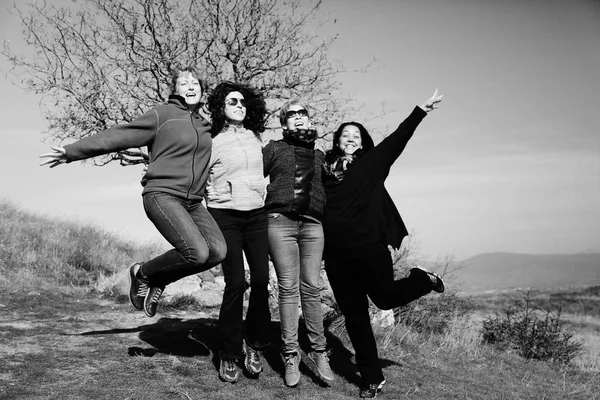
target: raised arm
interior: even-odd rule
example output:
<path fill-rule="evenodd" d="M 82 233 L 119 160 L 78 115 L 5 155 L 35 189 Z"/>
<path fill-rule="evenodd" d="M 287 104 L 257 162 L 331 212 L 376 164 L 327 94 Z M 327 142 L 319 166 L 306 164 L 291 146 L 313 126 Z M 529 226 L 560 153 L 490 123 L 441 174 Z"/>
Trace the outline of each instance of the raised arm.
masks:
<path fill-rule="evenodd" d="M 442 101 L 443 95 L 438 95 L 438 89 L 436 88 L 433 95 L 428 99 L 421 105 L 419 107 L 428 113 L 439 107 L 439 103 Z"/>
<path fill-rule="evenodd" d="M 371 159 L 370 165 L 371 173 L 378 176 L 387 177 L 390 168 L 403 151 L 415 130 L 425 116 L 430 112 L 438 108 L 443 96 L 438 94 L 437 88 L 433 95 L 420 105 L 416 107 L 410 115 L 400 124 L 396 130 L 389 135 L 370 152 L 366 155 Z"/>

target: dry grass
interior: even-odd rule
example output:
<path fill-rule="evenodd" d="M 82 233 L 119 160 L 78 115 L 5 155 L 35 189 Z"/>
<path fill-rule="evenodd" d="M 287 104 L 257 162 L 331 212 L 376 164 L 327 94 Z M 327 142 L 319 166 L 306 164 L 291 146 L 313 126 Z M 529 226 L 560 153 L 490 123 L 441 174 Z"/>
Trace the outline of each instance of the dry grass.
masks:
<path fill-rule="evenodd" d="M 332 349 L 331 362 L 338 379 L 330 389 L 320 385 L 311 367 L 301 367 L 303 378 L 298 389 L 283 386 L 277 340 L 267 352 L 265 371 L 259 380 L 242 379 L 237 385 L 224 384 L 218 380 L 214 354 L 218 351 L 218 331 L 214 317 L 198 317 L 203 312 L 186 299 L 180 299 L 176 308 L 190 308 L 184 312 L 165 306 L 154 320 L 132 311 L 128 304 L 102 299 L 93 288 L 110 287 L 102 283 L 132 261 L 149 258 L 157 248 L 129 243 L 98 229 L 29 214 L 8 203 L 0 203 L 0 287 L 6 295 L 0 302 L 0 325 L 3 334 L 0 349 L 0 397 L 38 399 L 70 398 L 145 399 L 304 399 L 327 398 L 331 400 L 356 398 L 358 381 L 351 346 L 344 331 L 331 326 L 328 342 Z M 563 319 L 584 344 L 584 350 L 571 365 L 562 367 L 546 362 L 526 360 L 511 352 L 503 352 L 481 343 L 481 321 L 485 316 L 500 310 L 512 300 L 503 296 L 475 298 L 473 310 L 449 313 L 443 332 L 427 332 L 402 324 L 376 329 L 387 384 L 380 398 L 396 399 L 600 399 L 600 287 L 577 290 L 545 293 L 538 301 L 563 303 Z M 427 302 L 446 301 L 444 296 L 430 295 Z M 279 324 L 273 322 L 273 338 L 279 338 Z M 36 288 L 30 294 L 21 288 Z"/>
<path fill-rule="evenodd" d="M 91 287 L 104 277 L 113 275 L 135 261 L 148 258 L 157 252 L 157 246 L 149 245 L 141 245 L 131 242 L 127 242 L 115 235 L 94 227 L 74 222 L 66 222 L 25 212 L 8 202 L 0 202 L 0 273 L 0 283 L 13 286 L 34 287 L 47 283 L 87 287 Z"/>

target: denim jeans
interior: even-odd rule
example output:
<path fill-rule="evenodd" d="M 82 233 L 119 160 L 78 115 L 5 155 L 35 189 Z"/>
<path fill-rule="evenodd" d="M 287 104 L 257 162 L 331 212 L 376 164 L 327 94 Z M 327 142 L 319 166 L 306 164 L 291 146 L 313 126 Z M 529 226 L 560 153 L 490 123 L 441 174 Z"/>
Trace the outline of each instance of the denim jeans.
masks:
<path fill-rule="evenodd" d="M 351 248 L 328 248 L 325 252 L 325 266 L 331 287 L 338 305 L 345 318 L 345 325 L 356 355 L 356 362 L 364 384 L 379 383 L 384 379 L 378 356 L 376 341 L 371 327 L 368 298 L 380 309 L 392 309 L 408 303 L 430 292 L 432 284 L 425 274 L 411 274 L 405 278 L 395 280 L 391 255 L 385 243 L 378 242 Z"/>
<path fill-rule="evenodd" d="M 225 286 L 219 317 L 219 330 L 221 341 L 220 358 L 226 360 L 240 359 L 242 355 L 242 344 L 244 337 L 248 345 L 254 348 L 261 348 L 270 343 L 270 334 L 269 330 L 271 319 L 270 310 L 268 302 L 268 289 L 269 275 L 267 221 L 266 213 L 263 208 L 248 211 L 208 208 L 209 211 L 221 229 L 227 243 L 228 252 L 222 263 Z M 245 255 L 250 271 L 250 295 L 245 324 L 243 322 L 243 304 L 244 294 L 247 288 L 246 284 L 243 253 Z"/>
<path fill-rule="evenodd" d="M 220 263 L 225 256 L 227 250 L 225 240 L 217 224 L 200 201 L 187 199 L 163 192 L 151 192 L 143 195 L 143 203 L 146 214 L 162 235 L 174 248 L 142 264 L 141 272 L 149 281 L 151 286 L 158 286 L 163 287 L 184 277 L 204 271 Z"/>
<path fill-rule="evenodd" d="M 268 217 L 269 225 L 269 245 L 271 257 L 277 274 L 279 291 L 279 306 L 281 325 L 282 352 L 291 352 L 298 350 L 299 301 L 301 305 L 309 340 L 313 351 L 322 351 L 326 349 L 319 282 L 324 241 L 322 225 L 315 221 L 299 217 L 293 214 L 269 213 Z"/>

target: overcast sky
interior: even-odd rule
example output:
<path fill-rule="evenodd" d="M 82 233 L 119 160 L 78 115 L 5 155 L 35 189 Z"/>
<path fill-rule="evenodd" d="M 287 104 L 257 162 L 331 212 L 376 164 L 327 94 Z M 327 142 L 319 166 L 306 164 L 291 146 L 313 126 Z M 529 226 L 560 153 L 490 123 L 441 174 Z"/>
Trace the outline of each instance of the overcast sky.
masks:
<path fill-rule="evenodd" d="M 428 115 L 393 168 L 386 184 L 409 229 L 414 232 L 421 255 L 433 258 L 451 253 L 462 259 L 482 252 L 501 251 L 528 253 L 574 253 L 584 251 L 600 251 L 600 105 L 600 2 L 593 0 L 411 0 L 395 1 L 325 0 L 322 12 L 329 12 L 333 22 L 321 29 L 324 35 L 340 34 L 329 55 L 342 58 L 348 67 L 359 67 L 374 59 L 374 64 L 367 73 L 348 73 L 340 76 L 344 92 L 363 100 L 375 114 L 383 100 L 393 112 L 367 124 L 367 129 L 388 133 L 437 88 L 446 96 L 439 109 Z M 48 145 L 40 142 L 47 124 L 40 113 L 36 96 L 14 86 L 3 75 L 0 79 L 0 136 L 2 144 L 0 196 L 30 210 L 91 223 L 139 241 L 161 241 L 160 236 L 145 216 L 141 204 L 141 167 L 106 166 L 102 168 L 76 163 L 52 169 L 38 167 L 38 155 L 48 151 Z M 22 45 L 20 21 L 3 10 L 0 18 L 0 40 L 9 40 L 15 49 Z M 0 69 L 7 70 L 7 61 L 0 57 Z M 12 2 L 0 0 L 7 9 Z"/>

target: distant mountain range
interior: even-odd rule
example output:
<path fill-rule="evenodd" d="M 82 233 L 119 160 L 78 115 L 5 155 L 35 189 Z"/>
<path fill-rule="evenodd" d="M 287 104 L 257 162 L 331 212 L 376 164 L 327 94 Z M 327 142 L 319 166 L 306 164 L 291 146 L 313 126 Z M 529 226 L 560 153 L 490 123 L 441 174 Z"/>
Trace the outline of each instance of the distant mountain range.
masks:
<path fill-rule="evenodd" d="M 492 291 L 502 291 L 517 288 L 555 289 L 563 288 L 600 285 L 600 253 L 556 254 L 530 254 L 502 253 L 486 253 L 474 256 L 463 261 L 464 268 L 454 272 L 455 278 L 454 283 L 460 285 L 460 291 L 470 294 Z"/>

